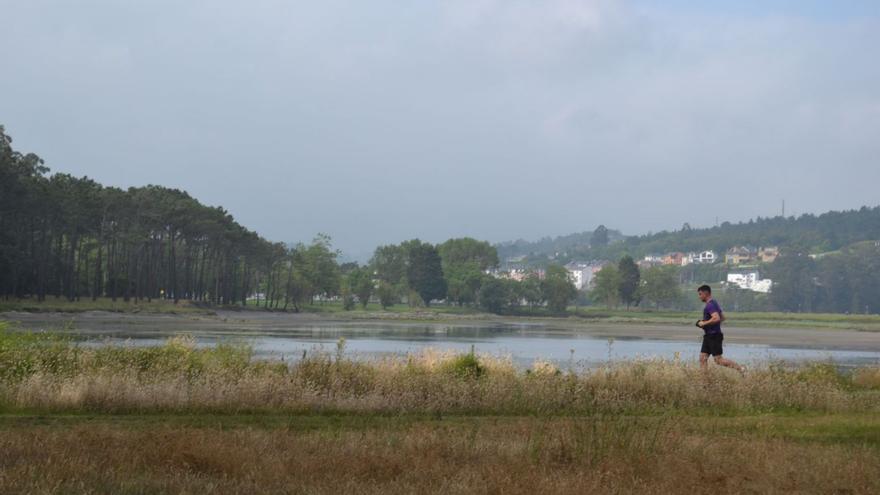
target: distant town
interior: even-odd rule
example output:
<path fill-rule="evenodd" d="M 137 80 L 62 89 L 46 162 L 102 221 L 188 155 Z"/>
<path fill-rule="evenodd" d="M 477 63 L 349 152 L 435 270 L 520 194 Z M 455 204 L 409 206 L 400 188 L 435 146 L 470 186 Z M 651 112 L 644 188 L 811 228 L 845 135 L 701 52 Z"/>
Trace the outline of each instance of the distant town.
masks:
<path fill-rule="evenodd" d="M 670 252 L 662 254 L 649 254 L 636 262 L 639 268 L 644 270 L 660 266 L 712 265 L 722 263 L 731 268 L 726 275 L 726 284 L 745 290 L 767 294 L 771 291 L 773 284 L 771 279 L 761 277 L 760 266 L 773 263 L 781 253 L 778 246 L 755 247 L 751 246 L 738 246 L 729 249 L 721 256 L 713 250 L 705 250 L 697 252 Z M 579 291 L 593 289 L 593 282 L 597 273 L 613 262 L 605 260 L 591 260 L 587 261 L 572 261 L 564 265 L 569 277 Z M 546 272 L 544 268 L 529 268 L 521 266 L 524 256 L 505 260 L 506 269 L 490 269 L 485 272 L 497 278 L 522 281 L 531 275 L 543 280 Z"/>

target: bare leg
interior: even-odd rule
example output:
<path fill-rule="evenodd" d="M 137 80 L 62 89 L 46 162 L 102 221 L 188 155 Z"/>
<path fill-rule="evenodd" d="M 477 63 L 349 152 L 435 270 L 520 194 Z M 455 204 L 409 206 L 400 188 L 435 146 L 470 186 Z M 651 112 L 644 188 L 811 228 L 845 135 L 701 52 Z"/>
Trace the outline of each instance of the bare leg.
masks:
<path fill-rule="evenodd" d="M 741 372 L 745 369 L 737 363 L 731 360 L 724 358 L 717 354 L 714 358 L 715 363 L 719 365 L 735 369 Z"/>
<path fill-rule="evenodd" d="M 707 353 L 701 353 L 700 356 L 700 365 L 701 369 L 705 371 L 706 370 L 708 369 L 708 364 L 709 354 Z"/>

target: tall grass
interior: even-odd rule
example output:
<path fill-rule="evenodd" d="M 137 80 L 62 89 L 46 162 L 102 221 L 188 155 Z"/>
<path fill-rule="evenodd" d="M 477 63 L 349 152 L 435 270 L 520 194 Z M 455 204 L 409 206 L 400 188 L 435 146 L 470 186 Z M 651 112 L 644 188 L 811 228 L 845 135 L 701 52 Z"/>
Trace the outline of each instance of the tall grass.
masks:
<path fill-rule="evenodd" d="M 743 376 L 725 368 L 703 372 L 688 362 L 656 360 L 622 362 L 591 370 L 562 369 L 549 362 L 537 361 L 527 370 L 518 369 L 509 358 L 428 349 L 418 354 L 370 361 L 351 359 L 342 340 L 335 350 L 310 352 L 294 363 L 259 361 L 247 345 L 196 346 L 192 338 L 176 337 L 152 348 L 123 345 L 84 346 L 53 334 L 9 332 L 0 323 L 0 401 L 5 409 L 40 413 L 7 415 L 0 427 L 0 493 L 435 493 L 517 493 L 652 492 L 775 493 L 779 492 L 876 493 L 880 486 L 880 461 L 872 435 L 873 419 L 854 424 L 848 415 L 838 416 L 828 426 L 850 428 L 849 444 L 802 440 L 809 432 L 837 435 L 810 416 L 788 427 L 797 440 L 776 436 L 786 422 L 767 422 L 768 417 L 718 418 L 708 414 L 786 410 L 843 411 L 865 419 L 880 411 L 880 368 L 863 368 L 844 375 L 830 362 L 792 369 L 775 363 Z M 187 414 L 136 417 L 43 416 L 50 412 L 183 412 Z M 332 415 L 288 416 L 292 412 L 366 414 L 341 418 Z M 252 412 L 280 413 L 263 415 L 233 415 Z M 789 420 L 800 415 L 769 416 Z M 229 416 L 189 414 L 211 412 Z"/>
<path fill-rule="evenodd" d="M 693 364 L 659 359 L 623 362 L 591 370 L 559 370 L 550 363 L 538 362 L 528 371 L 519 370 L 510 359 L 470 353 L 464 355 L 430 349 L 410 356 L 364 361 L 349 358 L 342 345 L 334 352 L 311 352 L 295 363 L 254 360 L 252 350 L 244 345 L 221 345 L 199 349 L 191 338 L 177 337 L 153 348 L 116 345 L 89 347 L 49 334 L 34 334 L 0 331 L 0 403 L 9 408 L 39 408 L 51 410 L 127 411 L 326 411 L 359 413 L 496 414 L 558 415 L 683 410 L 769 411 L 783 409 L 821 411 L 880 411 L 877 370 L 865 368 L 852 375 L 840 373 L 832 364 L 819 364 L 796 370 L 772 365 L 749 373 L 745 378 L 728 369 L 714 369 L 706 374 Z"/>
<path fill-rule="evenodd" d="M 154 422 L 145 428 L 116 423 L 89 421 L 55 426 L 21 425 L 1 432 L 0 441 L 0 493 L 355 493 L 382 494 L 442 493 L 447 494 L 500 493 L 509 494 L 658 493 L 877 493 L 880 488 L 880 459 L 871 447 L 797 443 L 753 436 L 691 433 L 683 428 L 684 418 L 585 417 L 581 418 L 470 418 L 466 421 L 422 421 L 406 425 L 392 417 L 373 428 L 345 427 L 328 429 L 183 427 Z"/>

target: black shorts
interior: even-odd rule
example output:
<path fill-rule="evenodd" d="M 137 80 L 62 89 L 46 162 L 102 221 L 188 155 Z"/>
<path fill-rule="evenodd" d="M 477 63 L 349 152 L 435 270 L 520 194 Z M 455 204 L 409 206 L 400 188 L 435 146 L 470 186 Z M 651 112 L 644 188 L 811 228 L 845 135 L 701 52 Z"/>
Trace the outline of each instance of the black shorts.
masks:
<path fill-rule="evenodd" d="M 724 353 L 722 349 L 723 335 L 721 332 L 716 334 L 704 334 L 701 350 L 701 353 L 716 356 L 720 356 Z"/>

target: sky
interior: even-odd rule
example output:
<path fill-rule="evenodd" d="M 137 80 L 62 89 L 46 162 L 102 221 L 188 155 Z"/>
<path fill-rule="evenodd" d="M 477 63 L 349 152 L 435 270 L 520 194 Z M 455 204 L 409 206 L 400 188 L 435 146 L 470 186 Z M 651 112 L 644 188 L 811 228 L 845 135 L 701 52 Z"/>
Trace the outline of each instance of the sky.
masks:
<path fill-rule="evenodd" d="M 298 242 L 326 232 L 349 258 L 366 260 L 375 246 L 415 238 L 436 242 L 466 235 L 495 242 L 591 230 L 601 224 L 633 234 L 778 215 L 784 198 L 788 215 L 880 205 L 880 2 L 795 0 L 723 2 L 577 0 L 323 1 L 260 0 L 242 1 L 1 0 L 0 119 L 17 150 L 37 152 L 50 168 L 121 187 L 157 184 L 184 189 L 207 205 L 223 205 L 241 223 L 273 241 Z"/>

